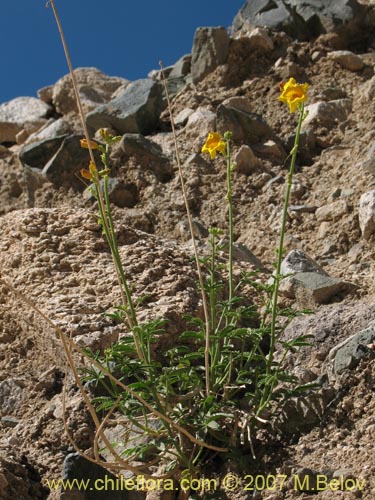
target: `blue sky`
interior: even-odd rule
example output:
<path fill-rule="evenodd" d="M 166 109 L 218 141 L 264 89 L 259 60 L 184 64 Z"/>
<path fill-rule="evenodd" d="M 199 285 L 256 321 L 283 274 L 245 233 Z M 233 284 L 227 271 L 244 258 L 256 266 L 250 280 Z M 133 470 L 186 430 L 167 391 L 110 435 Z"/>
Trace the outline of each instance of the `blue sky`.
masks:
<path fill-rule="evenodd" d="M 195 28 L 202 26 L 228 26 L 246 0 L 54 0 L 61 19 L 74 67 L 93 66 L 110 75 L 120 76 L 133 80 L 145 77 L 150 70 L 158 67 L 158 61 L 162 60 L 165 66 L 172 64 L 191 50 Z M 19 96 L 35 96 L 38 89 L 54 83 L 68 71 L 52 9 L 45 7 L 46 0 L 3 0 L 0 15 L 0 40 L 2 69 L 0 83 L 0 103 Z"/>

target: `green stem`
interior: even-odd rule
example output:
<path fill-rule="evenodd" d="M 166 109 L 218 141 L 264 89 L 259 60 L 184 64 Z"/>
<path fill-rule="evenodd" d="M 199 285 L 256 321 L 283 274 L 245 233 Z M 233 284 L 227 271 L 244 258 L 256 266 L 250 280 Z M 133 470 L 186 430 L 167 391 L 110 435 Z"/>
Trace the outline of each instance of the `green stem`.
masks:
<path fill-rule="evenodd" d="M 277 260 L 274 278 L 274 285 L 272 299 L 271 326 L 270 331 L 270 346 L 266 369 L 266 374 L 269 375 L 272 373 L 272 368 L 277 337 L 276 326 L 278 311 L 277 304 L 278 302 L 279 288 L 281 277 L 280 273 L 283 256 L 285 231 L 286 231 L 287 214 L 289 205 L 290 194 L 292 185 L 292 180 L 295 168 L 296 159 L 300 137 L 301 128 L 304 117 L 304 104 L 302 103 L 299 109 L 299 118 L 294 143 L 291 154 L 291 159 L 284 202 L 282 218 L 281 230 L 277 255 Z M 277 381 L 273 380 L 270 385 L 265 387 L 259 411 L 267 405 L 271 397 L 274 386 Z"/>
<path fill-rule="evenodd" d="M 226 137 L 227 149 L 227 190 L 228 212 L 229 234 L 229 257 L 228 261 L 229 283 L 229 296 L 228 298 L 230 304 L 233 298 L 234 293 L 233 288 L 233 206 L 232 199 L 231 176 L 231 171 L 230 148 L 230 139 Z"/>

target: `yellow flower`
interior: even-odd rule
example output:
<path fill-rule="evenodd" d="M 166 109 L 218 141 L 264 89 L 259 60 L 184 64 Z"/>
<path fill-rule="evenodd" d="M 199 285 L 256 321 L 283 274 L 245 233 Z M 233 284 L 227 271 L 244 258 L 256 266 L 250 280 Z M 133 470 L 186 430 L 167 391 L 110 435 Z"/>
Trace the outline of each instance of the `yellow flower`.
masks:
<path fill-rule="evenodd" d="M 221 135 L 215 132 L 209 133 L 205 143 L 200 151 L 203 153 L 209 153 L 212 160 L 213 159 L 216 158 L 217 151 L 225 155 L 226 147 L 226 142 L 222 139 Z"/>
<path fill-rule="evenodd" d="M 91 149 L 98 149 L 98 145 L 95 141 L 89 140 L 91 141 L 87 141 L 87 139 L 81 139 L 80 142 L 80 146 L 85 149 L 88 149 L 90 144 Z"/>
<path fill-rule="evenodd" d="M 279 100 L 288 104 L 291 112 L 292 114 L 300 105 L 306 101 L 307 97 L 308 83 L 301 84 L 297 84 L 294 78 L 290 78 L 288 82 L 284 83 L 283 81 L 280 85 L 281 95 L 279 96 Z"/>

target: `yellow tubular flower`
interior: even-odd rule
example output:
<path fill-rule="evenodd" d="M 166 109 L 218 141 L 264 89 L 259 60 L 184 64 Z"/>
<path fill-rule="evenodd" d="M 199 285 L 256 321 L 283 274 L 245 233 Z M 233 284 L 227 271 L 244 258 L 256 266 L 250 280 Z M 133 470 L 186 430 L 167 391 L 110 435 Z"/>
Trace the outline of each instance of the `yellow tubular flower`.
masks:
<path fill-rule="evenodd" d="M 94 141 L 90 140 L 90 141 L 85 140 L 87 139 L 81 139 L 80 142 L 80 146 L 85 149 L 88 149 L 90 143 L 91 149 L 93 149 L 93 150 L 98 148 L 98 144 Z"/>
<path fill-rule="evenodd" d="M 291 112 L 292 114 L 300 105 L 306 101 L 307 97 L 308 83 L 297 84 L 294 78 L 290 78 L 288 82 L 280 84 L 281 94 L 279 97 L 279 100 L 288 104 Z"/>
<path fill-rule="evenodd" d="M 209 133 L 205 143 L 202 148 L 200 152 L 210 154 L 211 159 L 215 159 L 218 151 L 224 155 L 225 155 L 226 147 L 226 142 L 222 139 L 221 135 L 215 132 Z"/>

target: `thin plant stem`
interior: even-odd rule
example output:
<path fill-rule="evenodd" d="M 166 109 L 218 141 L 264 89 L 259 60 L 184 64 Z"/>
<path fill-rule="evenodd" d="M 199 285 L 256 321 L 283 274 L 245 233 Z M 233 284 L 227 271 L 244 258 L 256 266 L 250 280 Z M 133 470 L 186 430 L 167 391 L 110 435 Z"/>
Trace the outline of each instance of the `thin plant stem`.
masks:
<path fill-rule="evenodd" d="M 202 298 L 205 322 L 205 375 L 206 393 L 208 397 L 211 391 L 210 386 L 210 342 L 211 330 L 209 308 L 207 298 L 205 292 L 205 288 L 202 270 L 198 253 L 197 245 L 194 234 L 192 218 L 188 202 L 186 188 L 179 153 L 179 149 L 170 99 L 162 62 L 160 60 L 160 64 L 168 107 L 175 149 L 176 161 L 178 169 L 182 192 L 187 215 L 189 228 L 192 240 L 194 254 Z"/>
<path fill-rule="evenodd" d="M 137 322 L 135 310 L 127 282 L 119 256 L 110 213 L 108 218 L 109 202 L 106 209 L 106 203 L 104 199 L 97 170 L 96 164 L 85 119 L 85 115 L 79 93 L 77 83 L 66 41 L 61 23 L 55 5 L 54 0 L 49 0 L 46 5 L 51 5 L 58 28 L 69 70 L 80 118 L 88 148 L 91 161 L 95 168 L 95 174 L 93 180 L 96 187 L 96 191 L 100 214 L 105 235 L 110 247 L 112 256 L 115 266 L 116 277 L 120 287 L 122 302 L 126 310 L 128 305 L 130 311 L 130 315 L 126 312 L 129 327 L 132 331 Z M 134 332 L 132 332 L 136 346 L 138 356 L 143 359 L 139 341 Z"/>
<path fill-rule="evenodd" d="M 277 254 L 277 259 L 274 277 L 274 284 L 272 298 L 272 300 L 270 334 L 270 345 L 267 362 L 266 371 L 267 375 L 271 375 L 277 337 L 276 326 L 278 309 L 277 302 L 278 304 L 279 287 L 281 278 L 280 274 L 284 248 L 284 240 L 286 228 L 287 215 L 288 211 L 290 195 L 295 167 L 296 159 L 300 137 L 301 128 L 304 117 L 304 104 L 302 103 L 299 109 L 299 118 L 293 147 L 291 153 L 291 159 L 287 182 L 287 185 L 285 194 L 279 243 Z M 266 393 L 265 397 L 259 406 L 259 411 L 266 406 L 271 396 L 275 381 L 273 380 L 269 389 Z"/>
<path fill-rule="evenodd" d="M 224 136 L 226 140 L 227 150 L 226 154 L 227 162 L 227 194 L 226 196 L 228 204 L 228 212 L 229 234 L 229 255 L 228 262 L 229 284 L 228 282 L 229 290 L 229 294 L 228 299 L 230 306 L 233 299 L 234 294 L 233 285 L 233 225 L 233 207 L 232 198 L 231 175 L 232 167 L 231 163 L 230 154 L 230 136 L 231 134 L 227 132 Z"/>

